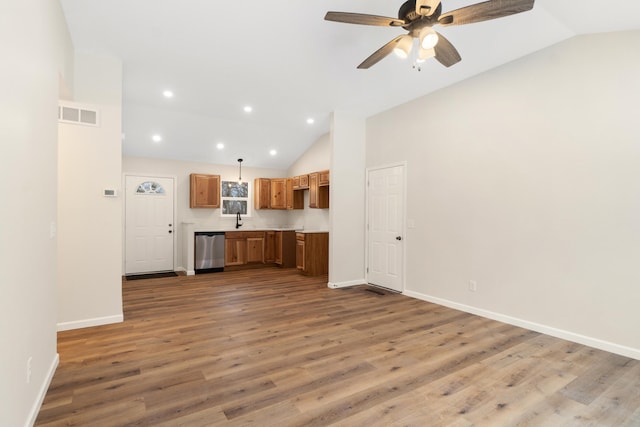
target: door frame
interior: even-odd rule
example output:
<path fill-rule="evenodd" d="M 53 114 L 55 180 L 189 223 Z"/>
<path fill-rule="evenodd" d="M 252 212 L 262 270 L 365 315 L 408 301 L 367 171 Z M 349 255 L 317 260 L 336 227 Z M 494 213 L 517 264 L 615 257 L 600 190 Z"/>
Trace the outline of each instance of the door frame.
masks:
<path fill-rule="evenodd" d="M 369 244 L 370 240 L 369 223 L 370 215 L 369 208 L 370 194 L 369 185 L 370 173 L 373 171 L 398 167 L 402 167 L 403 192 L 402 209 L 402 224 L 401 228 L 404 245 L 403 246 L 401 289 L 400 293 L 404 294 L 406 287 L 406 271 L 408 247 L 407 230 L 407 160 L 366 168 L 366 177 L 365 181 L 366 185 L 365 204 L 365 279 L 369 285 Z"/>
<path fill-rule="evenodd" d="M 173 180 L 173 210 L 174 226 L 172 235 L 173 243 L 173 267 L 174 271 L 182 267 L 177 264 L 178 256 L 177 246 L 178 238 L 178 234 L 182 235 L 180 227 L 177 226 L 177 176 L 157 174 L 126 172 L 122 174 L 122 179 L 121 188 L 123 189 L 122 193 L 122 210 L 121 215 L 122 221 L 122 253 L 121 274 L 124 278 L 126 274 L 126 195 L 126 178 L 130 176 L 171 179 Z"/>

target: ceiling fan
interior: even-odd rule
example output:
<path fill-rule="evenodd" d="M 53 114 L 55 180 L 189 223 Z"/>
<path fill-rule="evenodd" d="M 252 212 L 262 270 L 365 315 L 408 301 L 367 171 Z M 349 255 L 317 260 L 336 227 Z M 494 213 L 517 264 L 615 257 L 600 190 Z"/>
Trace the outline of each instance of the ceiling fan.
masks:
<path fill-rule="evenodd" d="M 444 66 L 449 67 L 460 61 L 461 57 L 455 47 L 441 34 L 431 28 L 436 25 L 446 26 L 467 24 L 495 19 L 531 10 L 535 0 L 491 0 L 463 7 L 443 14 L 441 0 L 408 0 L 400 7 L 397 18 L 355 13 L 329 11 L 326 15 L 325 20 L 337 22 L 366 25 L 392 27 L 403 27 L 409 33 L 398 36 L 377 50 L 360 64 L 357 68 L 362 69 L 369 68 L 393 52 L 402 57 L 409 57 L 415 38 L 419 40 L 419 49 L 416 61 L 421 62 L 433 56 Z"/>

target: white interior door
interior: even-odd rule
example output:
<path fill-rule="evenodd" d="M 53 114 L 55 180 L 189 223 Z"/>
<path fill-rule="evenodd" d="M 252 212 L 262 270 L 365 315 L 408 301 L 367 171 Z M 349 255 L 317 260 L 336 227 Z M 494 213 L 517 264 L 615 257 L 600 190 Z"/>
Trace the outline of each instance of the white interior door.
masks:
<path fill-rule="evenodd" d="M 174 182 L 173 178 L 163 178 L 126 175 L 125 180 L 125 274 L 133 274 L 164 271 L 172 271 L 174 267 L 173 261 L 174 257 Z"/>
<path fill-rule="evenodd" d="M 367 193 L 368 205 L 368 234 L 368 248 L 367 279 L 369 283 L 381 286 L 401 292 L 403 291 L 404 239 L 403 227 L 404 219 L 404 166 L 395 166 L 381 169 L 370 170 L 368 176 L 368 189 Z"/>

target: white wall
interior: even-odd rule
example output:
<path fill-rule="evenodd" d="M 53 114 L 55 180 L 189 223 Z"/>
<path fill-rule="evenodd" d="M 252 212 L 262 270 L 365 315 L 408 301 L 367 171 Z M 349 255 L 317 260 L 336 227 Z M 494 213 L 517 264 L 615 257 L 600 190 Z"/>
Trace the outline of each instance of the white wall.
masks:
<path fill-rule="evenodd" d="M 95 127 L 62 123 L 59 125 L 58 228 L 58 329 L 63 330 L 123 321 L 121 284 L 122 234 L 121 211 L 123 206 L 122 197 L 110 198 L 103 196 L 103 189 L 116 189 L 120 194 L 122 149 L 121 134 L 122 63 L 119 59 L 83 54 L 78 54 L 75 61 L 74 101 L 84 104 L 91 104 L 100 111 L 100 127 Z"/>
<path fill-rule="evenodd" d="M 408 161 L 408 220 L 416 222 L 416 228 L 407 231 L 407 293 L 494 317 L 639 358 L 640 290 L 640 226 L 640 139 L 640 31 L 580 36 L 464 82 L 370 118 L 367 123 L 367 167 L 398 161 Z M 468 280 L 477 280 L 477 292 L 469 292 Z"/>
<path fill-rule="evenodd" d="M 0 354 L 0 426 L 28 426 L 34 421 L 42 399 L 57 363 L 56 340 L 56 238 L 51 236 L 52 225 L 55 234 L 56 215 L 57 145 L 57 107 L 60 77 L 73 79 L 73 50 L 59 2 L 46 0 L 5 0 L 0 6 L 0 38 L 2 45 L 2 64 L 0 71 L 0 189 L 3 198 L 0 206 L 0 265 L 3 275 L 0 290 L 0 340 L 3 350 Z M 30 382 L 27 382 L 27 360 L 32 357 Z"/>
<path fill-rule="evenodd" d="M 366 123 L 364 117 L 345 112 L 333 112 L 331 119 L 331 183 L 330 204 L 333 208 L 330 212 L 329 284 L 332 288 L 366 283 L 364 255 L 365 241 L 365 129 Z"/>

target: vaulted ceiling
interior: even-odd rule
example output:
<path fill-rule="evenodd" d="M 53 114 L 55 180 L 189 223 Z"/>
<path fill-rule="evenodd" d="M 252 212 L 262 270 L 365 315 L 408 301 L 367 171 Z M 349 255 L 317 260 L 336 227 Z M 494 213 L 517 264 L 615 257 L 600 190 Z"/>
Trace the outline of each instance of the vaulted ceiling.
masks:
<path fill-rule="evenodd" d="M 537 0 L 531 11 L 495 20 L 467 25 L 437 28 L 455 45 L 463 60 L 447 69 L 432 58 L 417 71 L 410 60 L 401 60 L 392 54 L 368 70 L 356 69 L 357 65 L 377 49 L 405 31 L 401 28 L 372 27 L 324 21 L 326 11 L 354 12 L 396 17 L 402 1 L 376 0 L 271 0 L 252 3 L 223 0 L 61 0 L 75 49 L 80 52 L 114 56 L 123 61 L 123 139 L 124 155 L 235 164 L 238 157 L 243 157 L 245 166 L 286 169 L 320 136 L 329 131 L 329 116 L 332 111 L 347 111 L 367 117 L 577 35 L 591 33 L 640 29 L 640 2 L 625 0 Z M 444 12 L 477 2 L 465 0 L 442 0 Z M 174 96 L 170 99 L 163 96 L 164 90 L 171 90 Z M 163 137 L 159 143 L 151 140 L 155 133 Z M 249 105 L 253 108 L 251 114 L 242 110 Z"/>

